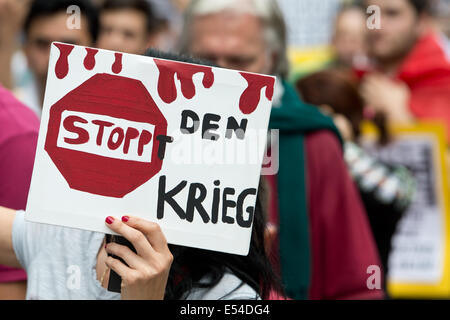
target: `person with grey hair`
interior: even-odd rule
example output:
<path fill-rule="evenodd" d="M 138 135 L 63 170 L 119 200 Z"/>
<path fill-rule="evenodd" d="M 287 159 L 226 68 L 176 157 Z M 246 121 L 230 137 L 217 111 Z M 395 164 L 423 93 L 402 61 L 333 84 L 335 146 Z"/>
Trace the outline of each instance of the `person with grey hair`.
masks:
<path fill-rule="evenodd" d="M 276 228 L 267 229 L 265 240 L 270 252 L 274 267 L 281 275 L 286 294 L 293 299 L 383 298 L 384 294 L 381 290 L 369 290 L 367 284 L 367 267 L 380 264 L 373 237 L 361 200 L 347 170 L 343 157 L 340 136 L 331 118 L 321 114 L 318 108 L 303 103 L 297 95 L 293 87 L 285 81 L 289 71 L 286 53 L 286 29 L 283 17 L 276 0 L 193 0 L 187 9 L 179 49 L 196 57 L 208 60 L 222 67 L 250 72 L 276 75 L 277 79 L 269 128 L 279 130 L 279 170 L 277 174 L 263 177 L 270 187 L 269 220 Z"/>
<path fill-rule="evenodd" d="M 192 18 L 225 11 L 232 14 L 227 16 L 232 23 L 233 12 L 238 12 L 244 14 L 255 15 L 261 19 L 265 46 L 264 50 L 267 57 L 272 60 L 271 64 L 265 64 L 270 68 L 266 68 L 265 73 L 274 74 L 278 75 L 282 77 L 287 77 L 289 70 L 289 66 L 286 52 L 287 50 L 287 43 L 286 39 L 287 33 L 286 27 L 282 13 L 276 2 L 272 1 L 240 1 L 238 5 L 233 6 L 229 4 L 238 1 L 220 0 L 214 1 L 193 1 L 193 5 L 188 7 L 185 16 L 185 26 L 181 35 L 179 48 L 182 53 L 191 53 L 196 55 L 196 52 L 191 52 L 192 36 L 192 30 L 188 27 L 193 23 Z M 233 67 L 233 61 L 227 61 L 225 67 Z M 216 60 L 211 55 L 205 58 Z M 220 61 L 211 61 L 215 63 Z"/>

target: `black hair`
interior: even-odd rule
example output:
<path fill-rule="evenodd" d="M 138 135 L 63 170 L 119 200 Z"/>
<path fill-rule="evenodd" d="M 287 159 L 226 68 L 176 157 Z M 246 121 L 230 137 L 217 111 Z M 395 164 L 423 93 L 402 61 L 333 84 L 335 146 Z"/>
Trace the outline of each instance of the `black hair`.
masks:
<path fill-rule="evenodd" d="M 432 1 L 428 0 L 407 0 L 407 1 L 414 9 L 418 15 L 431 13 L 432 9 Z M 367 0 L 357 0 L 353 2 L 353 4 L 361 7 L 361 8 L 365 9 L 366 4 Z"/>
<path fill-rule="evenodd" d="M 152 6 L 149 1 L 145 0 L 105 0 L 100 9 L 100 13 L 107 11 L 113 11 L 118 10 L 131 9 L 139 12 L 144 14 L 146 21 L 146 29 L 148 33 L 152 33 L 158 30 L 162 24 L 163 24 L 167 21 L 158 18 Z"/>
<path fill-rule="evenodd" d="M 175 53 L 171 52 L 165 52 L 154 48 L 150 48 L 146 51 L 145 56 L 162 59 L 173 60 L 180 62 L 184 62 L 188 63 L 204 65 L 214 67 L 219 67 L 207 59 L 202 58 L 200 59 L 192 56 L 188 54 Z"/>
<path fill-rule="evenodd" d="M 193 288 L 211 288 L 218 284 L 226 272 L 230 272 L 240 279 L 243 283 L 247 284 L 257 292 L 261 298 L 268 298 L 272 290 L 282 293 L 280 282 L 273 270 L 265 250 L 264 241 L 265 220 L 260 195 L 258 195 L 255 205 L 252 234 L 249 252 L 247 256 L 243 256 L 173 245 L 169 245 L 170 250 L 174 258 L 170 272 L 165 297 L 167 299 L 179 299 L 185 297 Z M 259 194 L 262 192 L 260 187 Z M 233 289 L 237 290 L 240 286 Z"/>
<path fill-rule="evenodd" d="M 265 250 L 264 239 L 265 221 L 260 194 L 263 192 L 260 186 L 254 212 L 253 228 L 249 252 L 247 256 L 243 256 L 173 245 L 168 245 L 174 258 L 170 272 L 165 295 L 165 299 L 179 299 L 187 296 L 192 289 L 199 288 L 211 288 L 218 284 L 226 272 L 230 272 L 240 279 L 244 285 L 244 283 L 253 288 L 261 298 L 268 298 L 272 290 L 282 294 L 281 282 L 275 274 Z M 229 294 L 241 287 L 238 286 Z M 222 299 L 226 299 L 225 295 Z"/>
<path fill-rule="evenodd" d="M 252 234 L 248 256 L 243 256 L 173 245 L 168 245 L 174 258 L 170 272 L 165 294 L 165 299 L 181 299 L 187 296 L 192 289 L 199 288 L 211 288 L 218 284 L 226 272 L 230 272 L 236 276 L 244 283 L 252 287 L 264 300 L 273 291 L 283 295 L 283 290 L 279 276 L 275 274 L 265 249 L 264 234 L 266 223 L 266 215 L 264 207 L 265 202 L 265 189 L 261 180 L 258 191 L 254 213 Z M 194 59 L 189 56 L 166 53 L 149 48 L 145 55 L 157 58 L 174 60 L 184 62 L 213 66 L 209 61 Z"/>
<path fill-rule="evenodd" d="M 429 0 L 408 0 L 408 1 L 413 8 L 414 8 L 418 15 L 420 15 L 424 13 L 429 13 L 431 9 L 431 4 Z"/>
<path fill-rule="evenodd" d="M 91 2 L 90 0 L 34 0 L 31 5 L 30 9 L 24 23 L 24 28 L 25 34 L 28 34 L 32 23 L 36 19 L 42 17 L 53 15 L 62 12 L 67 12 L 67 9 L 71 6 L 77 6 L 80 8 L 81 14 L 85 16 L 88 24 L 89 32 L 94 42 L 97 38 L 98 32 L 98 12 L 95 6 Z"/>

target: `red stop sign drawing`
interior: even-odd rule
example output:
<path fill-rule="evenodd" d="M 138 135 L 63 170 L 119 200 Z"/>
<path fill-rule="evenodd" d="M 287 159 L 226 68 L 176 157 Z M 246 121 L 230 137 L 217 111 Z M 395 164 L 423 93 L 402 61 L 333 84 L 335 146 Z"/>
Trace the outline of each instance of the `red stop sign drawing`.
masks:
<path fill-rule="evenodd" d="M 163 160 L 158 157 L 159 140 L 155 137 L 167 134 L 167 122 L 143 84 L 138 80 L 110 74 L 96 74 L 78 87 L 68 93 L 51 107 L 45 144 L 45 149 L 64 178 L 72 189 L 104 196 L 121 198 L 149 180 L 161 170 Z"/>

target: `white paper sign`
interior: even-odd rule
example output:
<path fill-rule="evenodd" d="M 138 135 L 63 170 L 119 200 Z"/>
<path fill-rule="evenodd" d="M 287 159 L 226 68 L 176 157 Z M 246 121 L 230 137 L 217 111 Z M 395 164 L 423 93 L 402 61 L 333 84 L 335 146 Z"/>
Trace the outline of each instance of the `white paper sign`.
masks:
<path fill-rule="evenodd" d="M 264 153 L 275 78 L 267 76 L 65 44 L 52 43 L 48 75 L 37 150 L 26 214 L 26 220 L 108 233 L 112 233 L 103 223 L 107 216 L 135 215 L 160 224 L 169 243 L 244 255 L 248 254 L 255 205 L 262 161 Z"/>

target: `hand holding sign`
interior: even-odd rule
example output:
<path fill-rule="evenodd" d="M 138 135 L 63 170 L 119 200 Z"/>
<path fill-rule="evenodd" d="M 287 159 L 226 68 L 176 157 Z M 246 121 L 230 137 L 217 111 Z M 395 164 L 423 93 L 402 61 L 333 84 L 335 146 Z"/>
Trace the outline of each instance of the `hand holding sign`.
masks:
<path fill-rule="evenodd" d="M 107 252 L 123 259 L 126 264 L 122 263 L 120 260 L 109 257 L 105 261 L 107 266 L 118 274 L 122 278 L 121 299 L 131 299 L 135 300 L 142 299 L 150 300 L 159 299 L 163 299 L 170 269 L 173 260 L 173 256 L 169 250 L 166 239 L 158 224 L 135 217 L 124 216 L 121 221 L 112 217 L 106 217 L 106 225 L 113 231 L 121 235 L 131 242 L 137 252 L 135 253 L 127 247 L 116 243 L 109 243 L 106 247 Z"/>

